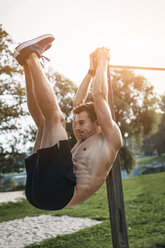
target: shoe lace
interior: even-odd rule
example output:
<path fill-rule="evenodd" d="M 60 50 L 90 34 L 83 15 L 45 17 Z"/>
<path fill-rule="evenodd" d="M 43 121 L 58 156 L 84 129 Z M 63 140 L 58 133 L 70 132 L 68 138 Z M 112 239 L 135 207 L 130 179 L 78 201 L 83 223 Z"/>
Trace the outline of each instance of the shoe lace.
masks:
<path fill-rule="evenodd" d="M 43 62 L 45 58 L 49 63 L 50 61 L 50 59 L 42 55 L 41 56 Z"/>
<path fill-rule="evenodd" d="M 50 61 L 50 59 L 42 55 L 39 57 L 43 60 L 40 62 L 43 67 L 45 66 L 45 61 L 46 59 L 49 63 Z"/>

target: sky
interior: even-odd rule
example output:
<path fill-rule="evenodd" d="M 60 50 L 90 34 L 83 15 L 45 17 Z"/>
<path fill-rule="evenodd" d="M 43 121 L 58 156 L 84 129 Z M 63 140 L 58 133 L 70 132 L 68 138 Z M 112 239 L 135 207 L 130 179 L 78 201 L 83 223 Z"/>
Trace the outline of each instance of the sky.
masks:
<path fill-rule="evenodd" d="M 51 59 L 51 66 L 58 72 L 79 85 L 89 68 L 89 54 L 97 48 L 104 46 L 110 48 L 111 61 L 109 62 L 113 65 L 126 65 L 152 67 L 165 67 L 165 31 L 164 27 L 165 21 L 165 17 L 164 13 L 165 7 L 165 0 L 69 0 L 0 0 L 0 22 L 8 33 L 10 34 L 14 41 L 19 43 L 36 37 L 44 34 L 51 33 L 55 36 L 55 40 L 51 49 L 44 54 Z M 135 74 L 145 76 L 154 86 L 155 91 L 160 94 L 165 93 L 165 71 L 140 71 L 135 70 Z"/>

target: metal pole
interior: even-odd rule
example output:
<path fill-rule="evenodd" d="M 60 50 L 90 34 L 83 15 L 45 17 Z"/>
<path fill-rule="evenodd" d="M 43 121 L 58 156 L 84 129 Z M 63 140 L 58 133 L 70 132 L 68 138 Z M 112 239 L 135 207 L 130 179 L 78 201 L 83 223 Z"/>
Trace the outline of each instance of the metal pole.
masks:
<path fill-rule="evenodd" d="M 165 68 L 150 67 L 145 67 L 133 66 L 129 66 L 115 65 L 111 65 L 108 67 L 112 68 L 127 69 L 133 69 L 148 70 L 152 70 L 165 71 Z"/>
<path fill-rule="evenodd" d="M 125 215 L 124 201 L 122 183 L 120 167 L 119 161 L 119 157 L 118 156 L 114 163 L 113 167 L 108 176 L 106 181 L 107 187 L 107 191 L 109 208 L 110 218 L 111 228 L 113 247 L 116 248 L 129 248 L 127 232 L 126 218 Z M 112 118 L 115 120 L 114 106 L 113 101 L 113 95 L 111 82 L 110 77 L 110 69 L 109 67 L 107 71 L 107 75 L 109 90 L 109 95 L 108 93 L 109 99 L 109 103 L 112 115 Z"/>
<path fill-rule="evenodd" d="M 119 158 L 117 155 L 117 158 L 114 163 L 113 167 L 108 176 L 106 182 L 107 186 L 107 190 L 109 209 L 111 228 L 113 247 L 116 248 L 129 248 L 127 230 L 126 219 L 125 215 L 124 200 L 121 175 L 120 167 Z M 110 65 L 109 66 L 107 72 L 108 85 L 109 89 L 109 95 L 108 93 L 109 99 L 109 103 L 112 115 L 112 117 L 115 121 L 114 105 L 113 100 L 113 95 L 111 82 L 110 75 L 110 68 L 129 69 L 151 70 L 165 71 L 165 68 L 146 67 L 132 66 Z"/>

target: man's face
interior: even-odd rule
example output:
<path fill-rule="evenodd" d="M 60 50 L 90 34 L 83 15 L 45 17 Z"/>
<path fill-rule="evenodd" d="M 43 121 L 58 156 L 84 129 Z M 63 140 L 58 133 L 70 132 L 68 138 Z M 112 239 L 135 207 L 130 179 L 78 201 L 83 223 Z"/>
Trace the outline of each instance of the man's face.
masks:
<path fill-rule="evenodd" d="M 76 132 L 82 141 L 88 138 L 88 137 L 96 132 L 96 121 L 92 122 L 88 115 L 89 114 L 85 111 L 80 112 L 82 113 L 76 114 L 75 119 L 75 128 Z"/>

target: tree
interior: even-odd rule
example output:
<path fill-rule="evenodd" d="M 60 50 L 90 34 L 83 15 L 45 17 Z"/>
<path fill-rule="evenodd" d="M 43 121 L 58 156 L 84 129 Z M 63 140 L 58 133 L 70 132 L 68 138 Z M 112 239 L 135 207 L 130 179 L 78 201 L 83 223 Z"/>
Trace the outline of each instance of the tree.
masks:
<path fill-rule="evenodd" d="M 148 137 L 144 140 L 143 149 L 146 155 L 152 155 L 155 150 L 160 157 L 161 155 L 161 154 L 165 152 L 165 95 L 162 95 L 160 98 L 160 102 L 159 104 L 161 112 L 159 115 L 160 115 L 160 121 L 157 132 L 152 135 Z"/>
<path fill-rule="evenodd" d="M 20 115 L 24 115 L 26 113 L 23 109 L 23 104 L 25 100 L 26 99 L 22 96 L 25 96 L 25 91 L 22 87 L 20 81 L 21 83 L 22 75 L 22 71 L 21 67 L 20 67 L 12 56 L 12 54 L 11 50 L 14 44 L 8 33 L 4 30 L 3 29 L 2 25 L 0 25 L 0 85 L 1 83 L 0 92 L 0 130 L 1 134 L 5 134 L 9 131 L 14 130 L 14 131 L 19 129 L 18 128 L 17 121 Z"/>
<path fill-rule="evenodd" d="M 11 50 L 13 46 L 13 42 L 8 33 L 4 30 L 3 29 L 2 25 L 0 25 L 0 85 L 1 83 L 0 92 L 0 131 L 2 132 L 13 129 L 17 129 L 16 125 L 17 124 L 12 121 L 17 118 L 24 113 L 22 106 L 23 100 L 22 96 L 24 96 L 25 92 L 20 83 L 20 78 L 22 74 L 22 70 L 15 60 L 12 56 L 12 54 Z"/>
<path fill-rule="evenodd" d="M 155 144 L 157 151 L 160 157 L 161 155 L 161 154 L 165 152 L 165 95 L 162 95 L 161 98 L 160 104 L 160 108 L 162 112 L 162 116 L 161 121 L 159 126 L 158 131 L 155 136 L 154 138 L 156 139 Z"/>
<path fill-rule="evenodd" d="M 21 168 L 24 168 L 24 161 L 26 154 L 24 153 L 19 153 L 17 149 L 12 145 L 11 147 L 12 151 L 10 153 L 4 150 L 3 147 L 0 147 L 0 179 L 5 173 L 16 172 L 20 172 Z"/>
<path fill-rule="evenodd" d="M 0 140 L 0 173 L 3 173 L 5 169 L 5 171 L 14 171 L 17 166 L 17 161 L 13 158 L 15 157 L 11 158 L 14 153 L 18 153 L 15 146 L 15 140 L 19 141 L 18 140 L 18 136 L 21 135 L 20 131 L 21 123 L 19 117 L 26 114 L 23 107 L 25 99 L 25 91 L 22 87 L 20 82 L 22 78 L 22 70 L 15 60 L 12 56 L 11 50 L 14 44 L 8 33 L 3 29 L 2 25 L 0 25 L 0 86 L 1 84 L 0 91 L 0 135 L 1 133 Z M 5 142 L 7 145 L 5 148 Z M 9 143 L 7 144 L 6 139 Z M 6 164 L 7 160 L 9 163 Z M 15 136 L 17 133 L 17 137 Z"/>
<path fill-rule="evenodd" d="M 153 138 L 154 141 L 153 142 L 155 143 L 155 147 L 159 156 L 161 156 L 162 153 L 165 153 L 165 115 L 163 115 L 162 118 L 161 123 L 160 123 L 158 131 Z"/>
<path fill-rule="evenodd" d="M 123 70 L 116 70 L 111 73 L 114 98 L 115 106 L 115 114 L 117 123 L 119 126 L 122 133 L 123 139 L 123 146 L 120 152 L 121 156 L 122 163 L 122 167 L 126 169 L 129 172 L 135 163 L 133 157 L 132 152 L 142 145 L 143 136 L 149 135 L 155 131 L 157 127 L 158 121 L 158 115 L 156 111 L 158 108 L 158 99 L 156 95 L 153 90 L 153 86 L 142 76 L 136 76 L 133 71 Z"/>

